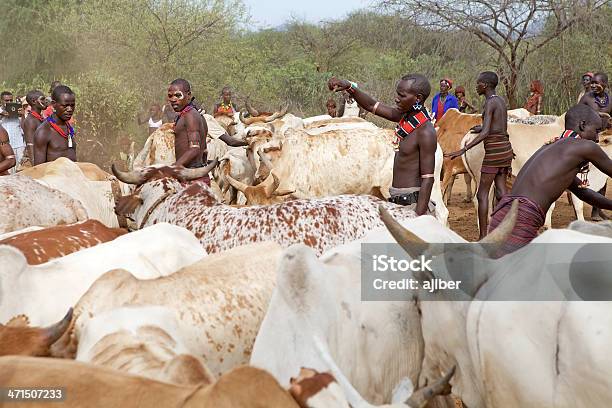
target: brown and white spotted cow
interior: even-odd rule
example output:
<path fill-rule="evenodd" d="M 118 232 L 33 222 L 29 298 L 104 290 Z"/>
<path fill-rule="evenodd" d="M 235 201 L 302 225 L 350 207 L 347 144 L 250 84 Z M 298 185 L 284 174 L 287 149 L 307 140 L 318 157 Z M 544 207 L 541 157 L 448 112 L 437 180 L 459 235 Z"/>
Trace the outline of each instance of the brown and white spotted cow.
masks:
<path fill-rule="evenodd" d="M 38 265 L 49 261 L 98 244 L 110 241 L 126 233 L 126 229 L 107 227 L 99 221 L 91 219 L 86 221 L 74 224 L 57 226 L 15 235 L 0 241 L 0 245 L 10 245 L 20 250 L 26 258 L 29 265 Z"/>
<path fill-rule="evenodd" d="M 180 182 L 201 177 L 217 165 L 215 161 L 205 168 L 197 169 L 180 169 L 172 167 L 149 168 L 130 172 L 120 172 L 113 166 L 113 173 L 123 182 L 139 185 L 134 195 L 122 197 L 115 210 L 124 215 L 133 214 L 134 221 L 140 228 L 162 222 L 184 227 L 189 230 L 199 239 L 206 251 L 210 254 L 253 242 L 274 241 L 286 248 L 299 242 L 311 247 L 320 255 L 326 250 L 341 244 L 355 240 L 365 235 L 368 231 L 383 225 L 377 208 L 381 204 L 400 220 L 416 217 L 416 213 L 410 209 L 383 201 L 373 196 L 361 195 L 345 195 L 316 199 L 303 199 L 270 205 L 235 207 L 222 204 L 208 187 L 201 183 L 194 183 L 188 186 Z"/>

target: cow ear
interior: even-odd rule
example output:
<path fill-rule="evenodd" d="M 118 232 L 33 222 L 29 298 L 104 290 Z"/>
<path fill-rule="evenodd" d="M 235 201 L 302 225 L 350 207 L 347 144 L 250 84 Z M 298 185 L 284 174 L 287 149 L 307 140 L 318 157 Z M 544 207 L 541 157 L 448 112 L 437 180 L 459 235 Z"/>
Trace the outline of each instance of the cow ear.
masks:
<path fill-rule="evenodd" d="M 7 288 L 11 286 L 4 286 L 4 279 L 9 277 L 16 276 L 27 268 L 27 260 L 22 252 L 12 246 L 6 245 L 0 245 L 0 259 L 2 259 L 2 266 L 0 269 L 0 288 Z M 0 291 L 0 299 L 2 298 L 2 294 Z"/>

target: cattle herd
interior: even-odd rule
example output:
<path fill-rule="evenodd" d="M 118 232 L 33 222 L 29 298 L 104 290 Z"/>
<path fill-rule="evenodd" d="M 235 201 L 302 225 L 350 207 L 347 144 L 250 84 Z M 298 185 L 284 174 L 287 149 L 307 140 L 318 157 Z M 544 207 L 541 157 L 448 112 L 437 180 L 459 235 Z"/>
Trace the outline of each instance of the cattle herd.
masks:
<path fill-rule="evenodd" d="M 486 248 L 504 241 L 516 222 L 517 209 L 514 205 L 501 226 L 477 244 L 444 248 L 440 243 L 467 243 L 448 227 L 448 201 L 456 175 L 478 182 L 484 149 L 472 148 L 462 161 L 443 159 L 443 153 L 458 150 L 474 136 L 468 132 L 481 118 L 452 109 L 437 123 L 438 141 L 432 199 L 436 204 L 435 214 L 418 217 L 411 209 L 387 202 L 393 167 L 393 132 L 359 118 L 299 118 L 283 110 L 220 125 L 249 146 L 229 147 L 213 136 L 207 141 L 209 165 L 198 169 L 175 168 L 173 126 L 165 125 L 151 135 L 129 169 L 112 166 L 112 175 L 89 163 L 77 163 L 61 158 L 0 179 L 0 406 L 46 406 L 52 397 L 29 400 L 25 390 L 59 390 L 60 405 L 78 407 L 310 407 L 314 408 L 403 407 L 604 407 L 612 398 L 612 358 L 607 348 L 612 341 L 612 302 L 565 301 L 575 295 L 570 286 L 559 284 L 548 301 L 501 300 L 518 287 L 522 293 L 539 293 L 551 280 L 563 281 L 580 247 L 590 243 L 612 244 L 612 225 L 583 222 L 581 200 L 572 199 L 579 219 L 566 229 L 548 229 L 527 246 L 498 260 L 490 258 Z M 472 291 L 455 300 L 444 299 L 439 291 L 415 290 L 410 301 L 362 301 L 362 245 L 370 243 L 399 244 L 410 258 L 439 253 L 474 267 Z M 563 117 L 535 116 L 526 118 L 521 111 L 511 112 L 508 129 L 515 152 L 514 175 L 540 145 L 563 131 Z M 549 242 L 574 244 L 558 258 L 550 259 L 538 249 Z M 589 173 L 590 188 L 599 190 L 608 178 L 593 167 Z M 450 279 L 451 271 L 436 257 L 433 262 L 434 278 Z M 611 137 L 603 134 L 598 143 L 612 156 Z M 211 187 L 197 180 L 210 173 Z"/>

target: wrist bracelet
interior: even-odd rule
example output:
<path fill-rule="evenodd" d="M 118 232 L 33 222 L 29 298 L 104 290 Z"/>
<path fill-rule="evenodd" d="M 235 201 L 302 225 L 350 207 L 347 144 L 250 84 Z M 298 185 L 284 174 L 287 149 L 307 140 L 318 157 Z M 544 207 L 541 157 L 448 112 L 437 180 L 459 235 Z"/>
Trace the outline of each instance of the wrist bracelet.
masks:
<path fill-rule="evenodd" d="M 350 87 L 346 90 L 351 94 L 353 94 L 356 89 L 358 89 L 358 84 L 352 81 L 347 81 L 350 83 Z"/>
<path fill-rule="evenodd" d="M 376 114 L 376 111 L 380 103 L 381 102 L 377 101 L 374 106 L 372 110 L 372 113 L 375 114 Z"/>

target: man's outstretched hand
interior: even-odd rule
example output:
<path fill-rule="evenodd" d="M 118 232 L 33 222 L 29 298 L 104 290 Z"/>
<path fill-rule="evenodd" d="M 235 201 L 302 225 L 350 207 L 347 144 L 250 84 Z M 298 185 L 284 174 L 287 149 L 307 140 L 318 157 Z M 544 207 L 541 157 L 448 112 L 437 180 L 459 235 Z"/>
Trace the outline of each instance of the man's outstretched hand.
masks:
<path fill-rule="evenodd" d="M 448 157 L 452 160 L 464 154 L 466 150 L 465 149 L 461 149 L 461 150 L 450 153 L 444 154 L 444 157 Z"/>
<path fill-rule="evenodd" d="M 328 87 L 330 91 L 338 92 L 339 91 L 344 91 L 350 88 L 351 86 L 350 82 L 346 80 L 343 80 L 333 77 L 332 78 L 328 80 Z"/>

